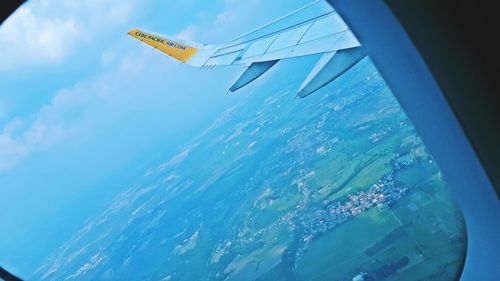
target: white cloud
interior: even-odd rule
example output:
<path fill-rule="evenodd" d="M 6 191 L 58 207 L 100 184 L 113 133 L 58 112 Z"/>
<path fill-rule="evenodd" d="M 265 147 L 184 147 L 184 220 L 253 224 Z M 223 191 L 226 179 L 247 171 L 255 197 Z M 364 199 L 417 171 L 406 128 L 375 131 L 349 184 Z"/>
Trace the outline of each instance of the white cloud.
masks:
<path fill-rule="evenodd" d="M 225 11 L 221 13 L 219 13 L 216 17 L 216 19 L 214 23 L 216 25 L 222 24 L 226 24 L 231 21 L 231 17 L 232 18 L 234 14 L 233 14 L 229 11 Z"/>
<path fill-rule="evenodd" d="M 82 44 L 93 44 L 100 36 L 104 36 L 109 29 L 125 23 L 133 10 L 134 1 L 108 0 L 69 1 L 51 0 L 40 0 L 29 2 L 22 6 L 0 26 L 0 71 L 8 71 L 26 67 L 55 64 L 64 65 L 64 60 L 70 55 L 82 50 Z M 61 142 L 76 136 L 79 132 L 86 110 L 107 95 L 107 83 L 112 83 L 111 78 L 119 82 L 119 77 L 113 77 L 107 76 L 88 78 L 68 89 L 64 89 L 56 92 L 50 102 L 38 110 L 34 115 L 14 118 L 0 128 L 0 171 L 9 168 L 20 160 L 34 152 L 47 149 Z M 101 59 L 103 64 L 111 64 L 120 59 L 115 53 L 113 49 L 103 52 Z M 0 118 L 7 116 L 8 109 L 6 104 L 0 101 Z"/>
<path fill-rule="evenodd" d="M 34 121 L 15 119 L 7 124 L 0 133 L 0 171 L 4 170 L 12 166 L 20 159 L 28 155 L 34 151 L 46 149 L 59 142 L 68 139 L 76 133 L 75 127 L 65 121 L 65 113 L 76 106 L 77 99 L 65 101 L 66 91 L 63 91 L 54 98 L 52 102 L 41 109 L 36 116 Z"/>
<path fill-rule="evenodd" d="M 4 134 L 0 134 L 0 171 L 6 169 L 12 165 L 17 161 L 19 157 L 26 155 L 28 152 L 25 146 L 15 141 L 8 135 Z"/>
<path fill-rule="evenodd" d="M 121 81 L 133 81 L 137 76 L 146 77 L 151 76 L 145 73 L 146 65 L 152 65 L 157 58 L 157 54 L 153 52 L 148 48 L 137 48 L 112 59 L 117 61 L 116 66 L 108 72 L 77 83 L 71 87 L 57 92 L 49 103 L 44 106 L 33 116 L 24 118 L 16 118 L 5 125 L 0 131 L 0 172 L 8 169 L 24 158 L 36 152 L 46 150 L 63 142 L 72 140 L 79 137 L 87 137 L 86 133 L 94 133 L 103 122 L 103 116 L 109 119 L 114 118 L 108 113 L 112 111 L 115 118 L 118 114 L 115 109 L 122 108 L 122 104 L 137 104 L 137 100 L 130 102 L 130 99 L 143 99 L 137 93 L 137 89 L 130 89 L 130 84 Z M 113 53 L 113 50 L 109 50 L 104 53 Z"/>
<path fill-rule="evenodd" d="M 31 6 L 22 6 L 15 14 L 4 23 L 0 29 L 0 52 L 2 55 L 2 60 L 0 60 L 0 70 L 7 69 L 30 62 L 41 62 L 58 63 L 69 51 L 71 46 L 79 41 L 78 36 L 82 34 L 82 29 L 78 25 L 73 18 L 62 19 L 60 18 L 43 18 L 34 13 Z"/>
<path fill-rule="evenodd" d="M 105 0 L 99 1 L 93 0 L 83 1 L 38 0 L 40 1 L 31 1 L 22 6 L 10 17 L 4 23 L 0 28 L 0 53 L 3 57 L 0 61 L 0 71 L 6 71 L 25 66 L 58 64 L 70 54 L 75 53 L 80 44 L 91 43 L 93 37 L 101 35 L 114 26 L 125 23 L 133 11 L 134 1 Z"/>
<path fill-rule="evenodd" d="M 180 66 L 172 64 L 172 60 L 160 55 L 147 46 L 137 48 L 135 42 L 124 38 L 124 42 L 115 42 L 101 54 L 101 64 L 111 66 L 107 72 L 84 80 L 69 88 L 58 91 L 50 101 L 32 116 L 13 120 L 0 130 L 0 171 L 5 170 L 36 151 L 46 150 L 63 142 L 78 138 L 97 131 L 110 118 L 115 118 L 124 107 L 132 107 L 141 102 L 155 103 L 146 99 L 153 97 L 155 91 L 148 91 L 147 83 L 154 83 L 158 87 L 164 87 L 167 83 L 163 75 L 169 72 L 169 67 L 176 67 L 176 73 Z M 87 34 L 93 29 L 98 30 L 103 22 L 115 23 L 123 21 L 130 13 L 132 5 L 123 3 L 120 7 L 112 10 L 96 11 L 102 15 L 88 14 L 83 20 L 81 15 L 70 18 L 44 18 L 36 15 L 30 7 L 25 7 L 11 22 L 18 21 L 22 26 L 12 26 L 4 29 L 1 38 L 8 34 L 13 37 L 16 46 L 6 47 L 0 41 L 0 53 L 5 52 L 14 58 L 20 54 L 35 56 L 37 52 L 42 53 L 47 52 L 44 58 L 45 62 L 61 60 L 70 51 L 72 44 L 78 44 L 80 38 L 72 37 L 82 34 L 74 30 L 81 30 L 81 26 L 85 26 Z M 213 18 L 209 25 L 203 24 L 189 26 L 178 35 L 184 39 L 200 41 L 207 37 L 216 40 L 227 40 L 228 36 L 237 35 L 247 28 L 241 23 L 256 24 L 248 19 L 261 7 L 261 0 L 251 0 L 244 3 L 236 1 L 226 1 L 226 9 Z M 47 34 L 45 38 L 54 34 L 61 35 L 65 40 L 48 41 L 42 50 L 29 50 L 25 45 L 28 41 L 31 46 L 46 39 L 41 35 L 36 42 L 29 42 L 29 34 Z M 74 2 L 66 0 L 63 8 L 67 10 L 80 9 L 90 9 L 85 5 L 96 0 Z M 126 42 L 134 43 L 134 48 L 123 47 Z M 159 58 L 164 58 L 165 64 L 158 64 Z M 101 3 L 113 3 L 119 0 L 108 0 Z M 67 42 L 66 38 L 74 38 L 73 42 Z M 18 52 L 14 52 L 14 48 L 19 48 Z M 19 28 L 18 32 L 14 32 L 15 28 Z"/>
<path fill-rule="evenodd" d="M 190 25 L 184 29 L 176 35 L 174 36 L 176 37 L 183 40 L 191 41 L 195 41 L 196 39 L 197 28 L 193 25 Z"/>

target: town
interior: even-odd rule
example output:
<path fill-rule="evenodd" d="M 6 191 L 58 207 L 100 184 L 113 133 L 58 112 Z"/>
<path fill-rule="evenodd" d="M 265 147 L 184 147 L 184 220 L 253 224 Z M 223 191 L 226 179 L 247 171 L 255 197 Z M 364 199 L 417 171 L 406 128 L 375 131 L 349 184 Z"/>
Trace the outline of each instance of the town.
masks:
<path fill-rule="evenodd" d="M 356 193 L 348 195 L 349 201 L 342 203 L 338 201 L 325 200 L 322 204 L 323 208 L 317 209 L 310 213 L 302 216 L 301 225 L 303 230 L 302 235 L 302 239 L 300 239 L 297 255 L 298 256 L 303 252 L 310 241 L 321 234 L 329 231 L 341 224 L 373 207 L 377 207 L 380 212 L 384 210 L 407 193 L 408 188 L 405 186 L 396 182 L 392 173 L 384 176 L 368 189 L 360 191 Z"/>

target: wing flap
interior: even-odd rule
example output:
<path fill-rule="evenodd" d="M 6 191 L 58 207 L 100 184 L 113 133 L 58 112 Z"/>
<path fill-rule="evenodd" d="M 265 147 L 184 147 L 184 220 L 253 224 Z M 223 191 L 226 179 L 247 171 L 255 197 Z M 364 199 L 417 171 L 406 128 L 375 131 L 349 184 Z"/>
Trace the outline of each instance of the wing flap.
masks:
<path fill-rule="evenodd" d="M 239 89 L 253 81 L 259 77 L 267 71 L 279 61 L 275 60 L 273 61 L 259 62 L 251 64 L 250 66 L 245 69 L 242 73 L 236 80 L 230 88 L 230 91 L 233 92 Z"/>
<path fill-rule="evenodd" d="M 362 51 L 360 47 L 347 49 L 336 52 L 332 52 L 326 53 L 320 58 L 299 89 L 297 94 L 302 98 L 311 94 L 318 90 L 339 77 L 363 59 L 366 55 Z"/>

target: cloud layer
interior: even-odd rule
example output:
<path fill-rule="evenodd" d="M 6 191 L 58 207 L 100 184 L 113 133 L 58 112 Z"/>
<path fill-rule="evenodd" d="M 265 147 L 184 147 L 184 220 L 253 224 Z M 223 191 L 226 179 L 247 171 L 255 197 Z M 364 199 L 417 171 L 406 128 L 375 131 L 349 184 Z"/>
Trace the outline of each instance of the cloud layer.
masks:
<path fill-rule="evenodd" d="M 27 65 L 31 66 L 61 63 L 69 54 L 74 54 L 80 44 L 88 44 L 92 42 L 92 37 L 101 30 L 105 31 L 115 25 L 126 21 L 132 10 L 135 1 L 106 0 L 102 1 L 68 1 L 62 2 L 54 0 L 43 0 L 39 1 L 32 1 L 20 7 L 0 28 L 0 52 L 2 56 L 0 63 L 0 71 L 7 71 L 20 68 Z"/>

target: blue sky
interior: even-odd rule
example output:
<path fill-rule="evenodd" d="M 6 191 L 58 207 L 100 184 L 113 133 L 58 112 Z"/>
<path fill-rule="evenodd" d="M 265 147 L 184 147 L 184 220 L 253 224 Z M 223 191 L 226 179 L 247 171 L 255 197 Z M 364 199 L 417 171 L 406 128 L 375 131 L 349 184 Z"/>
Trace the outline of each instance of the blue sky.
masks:
<path fill-rule="evenodd" d="M 52 0 L 33 0 L 24 5 L 0 27 L 0 180 L 0 265 L 13 267 L 22 272 L 30 272 L 42 258 L 66 239 L 89 217 L 96 214 L 122 189 L 131 185 L 153 160 L 174 154 L 179 147 L 211 123 L 221 111 L 240 99 L 251 87 L 233 96 L 226 95 L 229 84 L 242 70 L 238 67 L 202 70 L 183 65 L 126 36 L 126 32 L 134 26 L 199 42 L 213 44 L 222 43 L 309 3 L 309 0 L 249 1 L 223 0 L 141 1 L 101 0 L 74 1 Z"/>

